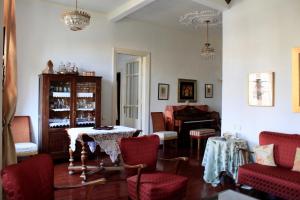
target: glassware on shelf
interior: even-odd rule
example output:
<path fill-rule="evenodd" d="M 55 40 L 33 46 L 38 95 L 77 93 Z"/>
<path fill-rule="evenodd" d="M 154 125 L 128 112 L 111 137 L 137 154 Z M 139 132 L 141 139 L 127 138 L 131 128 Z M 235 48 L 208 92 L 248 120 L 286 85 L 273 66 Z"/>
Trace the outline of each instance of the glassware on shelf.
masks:
<path fill-rule="evenodd" d="M 49 119 L 49 127 L 51 128 L 66 127 L 70 126 L 70 119 L 68 118 L 53 118 Z"/>

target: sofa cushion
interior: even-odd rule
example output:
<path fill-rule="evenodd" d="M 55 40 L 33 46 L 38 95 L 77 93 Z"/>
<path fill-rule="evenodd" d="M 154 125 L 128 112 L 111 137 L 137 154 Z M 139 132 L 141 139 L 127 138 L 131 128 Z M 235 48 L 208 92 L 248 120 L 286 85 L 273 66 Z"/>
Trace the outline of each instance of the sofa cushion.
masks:
<path fill-rule="evenodd" d="M 273 154 L 274 144 L 269 144 L 271 145 L 261 145 L 254 148 L 255 158 L 255 162 L 262 165 L 271 166 L 276 166 L 275 161 L 274 163 L 274 158 Z"/>
<path fill-rule="evenodd" d="M 295 160 L 294 161 L 294 165 L 292 170 L 295 171 L 296 171 L 300 172 L 300 148 L 297 148 L 296 151 Z"/>
<path fill-rule="evenodd" d="M 297 147 L 300 147 L 300 135 L 292 134 L 277 133 L 273 132 L 268 132 L 264 131 L 263 133 L 262 131 L 259 137 L 259 141 L 260 145 L 274 144 L 274 159 L 276 164 L 281 167 L 285 167 L 291 169 L 292 169 L 294 162 L 296 150 Z"/>
<path fill-rule="evenodd" d="M 239 167 L 238 174 L 238 183 L 241 184 L 249 185 L 258 190 L 273 194 L 279 197 L 286 199 L 297 199 L 300 195 L 300 173 L 292 171 L 286 168 L 280 167 L 276 167 L 266 166 L 254 163 L 253 164 L 249 164 Z"/>

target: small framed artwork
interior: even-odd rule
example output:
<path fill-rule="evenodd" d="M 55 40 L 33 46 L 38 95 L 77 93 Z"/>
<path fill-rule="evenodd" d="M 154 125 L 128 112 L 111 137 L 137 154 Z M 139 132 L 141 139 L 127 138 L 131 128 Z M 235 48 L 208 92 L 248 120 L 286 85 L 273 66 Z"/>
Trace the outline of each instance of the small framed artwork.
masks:
<path fill-rule="evenodd" d="M 205 98 L 213 98 L 213 84 L 205 84 Z"/>
<path fill-rule="evenodd" d="M 269 72 L 271 73 L 250 73 L 249 76 L 249 105 L 252 106 L 274 106 L 274 72 Z"/>
<path fill-rule="evenodd" d="M 158 100 L 168 100 L 169 98 L 169 84 L 159 83 L 158 84 Z"/>
<path fill-rule="evenodd" d="M 196 102 L 197 100 L 197 80 L 183 79 L 178 79 L 178 102 L 185 102 L 187 101 L 192 102 Z"/>
<path fill-rule="evenodd" d="M 300 112 L 300 48 L 293 48 L 292 51 L 292 111 L 295 112 Z"/>

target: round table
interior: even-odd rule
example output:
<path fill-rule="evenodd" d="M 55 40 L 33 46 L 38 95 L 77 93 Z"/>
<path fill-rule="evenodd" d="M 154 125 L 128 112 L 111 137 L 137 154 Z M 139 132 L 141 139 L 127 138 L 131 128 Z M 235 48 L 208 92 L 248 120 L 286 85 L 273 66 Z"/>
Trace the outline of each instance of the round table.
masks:
<path fill-rule="evenodd" d="M 226 174 L 231 176 L 235 181 L 237 177 L 238 167 L 242 165 L 246 164 L 246 160 L 243 155 L 243 153 L 238 149 L 248 149 L 247 141 L 243 139 L 238 138 L 234 138 L 226 139 L 223 137 L 210 137 L 207 142 L 202 163 L 205 168 L 204 175 L 203 179 L 208 183 L 210 183 L 214 186 L 217 186 L 220 182 L 220 172 L 226 172 Z"/>

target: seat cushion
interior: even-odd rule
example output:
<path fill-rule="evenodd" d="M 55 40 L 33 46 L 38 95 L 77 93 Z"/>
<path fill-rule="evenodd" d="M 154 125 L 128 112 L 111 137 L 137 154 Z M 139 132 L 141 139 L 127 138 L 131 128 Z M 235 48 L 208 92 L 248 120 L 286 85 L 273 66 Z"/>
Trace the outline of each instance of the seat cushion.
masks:
<path fill-rule="evenodd" d="M 238 174 L 238 183 L 241 184 L 249 185 L 253 187 L 258 190 L 273 194 L 279 197 L 286 199 L 299 199 L 300 193 L 300 173 L 292 171 L 286 168 L 269 166 L 259 165 L 261 164 L 252 163 L 254 164 L 249 164 L 239 167 Z"/>
<path fill-rule="evenodd" d="M 215 130 L 213 129 L 197 129 L 193 130 L 190 130 L 190 136 L 200 137 L 204 136 L 202 137 L 206 136 L 215 135 Z"/>
<path fill-rule="evenodd" d="M 178 135 L 177 137 L 177 132 L 175 131 L 158 131 L 160 132 L 155 132 L 154 134 L 159 136 L 160 140 L 168 140 L 177 139 Z"/>
<path fill-rule="evenodd" d="M 38 154 L 38 151 L 37 144 L 29 142 L 27 143 L 15 143 L 15 145 L 17 156 L 28 156 Z"/>
<path fill-rule="evenodd" d="M 166 173 L 160 172 L 153 172 L 155 173 L 142 174 L 141 176 L 140 195 L 140 199 L 145 200 L 177 200 L 181 199 L 185 196 L 187 184 L 188 179 L 185 177 L 173 174 Z M 136 181 L 137 177 L 136 175 L 127 179 L 128 187 L 128 191 L 131 198 L 135 200 L 136 198 Z"/>

